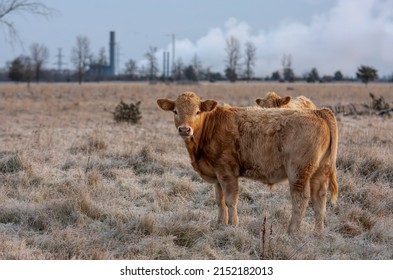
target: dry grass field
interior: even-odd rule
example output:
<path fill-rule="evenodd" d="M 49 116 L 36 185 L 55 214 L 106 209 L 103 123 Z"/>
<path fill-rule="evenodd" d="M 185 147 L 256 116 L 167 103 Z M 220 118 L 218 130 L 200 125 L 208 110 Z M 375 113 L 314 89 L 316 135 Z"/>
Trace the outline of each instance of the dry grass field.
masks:
<path fill-rule="evenodd" d="M 192 169 L 183 141 L 176 133 L 172 114 L 159 110 L 155 99 L 165 97 L 174 98 L 180 93 L 187 90 L 194 91 L 203 98 L 213 98 L 222 103 L 243 106 L 254 105 L 255 98 L 264 96 L 267 91 L 275 91 L 281 95 L 304 95 L 312 99 L 317 106 L 356 103 L 370 103 L 369 92 L 393 102 L 393 84 L 370 84 L 367 88 L 361 84 L 335 84 L 223 83 L 188 85 L 174 85 L 134 83 L 100 83 L 96 84 L 32 84 L 29 90 L 25 84 L 0 84 L 0 259 L 275 259 L 393 259 L 393 119 L 374 116 L 337 116 L 339 125 L 338 178 L 340 192 L 336 209 L 328 204 L 325 234 L 322 238 L 313 235 L 313 213 L 309 205 L 298 236 L 288 236 L 286 232 L 291 212 L 290 194 L 286 183 L 278 184 L 271 190 L 259 182 L 240 179 L 239 227 L 216 225 L 217 207 L 215 203 L 213 186 L 201 180 Z M 128 102 L 141 101 L 142 120 L 139 124 L 116 123 L 111 113 L 121 100 Z M 265 237 L 261 237 L 261 230 L 265 228 Z"/>

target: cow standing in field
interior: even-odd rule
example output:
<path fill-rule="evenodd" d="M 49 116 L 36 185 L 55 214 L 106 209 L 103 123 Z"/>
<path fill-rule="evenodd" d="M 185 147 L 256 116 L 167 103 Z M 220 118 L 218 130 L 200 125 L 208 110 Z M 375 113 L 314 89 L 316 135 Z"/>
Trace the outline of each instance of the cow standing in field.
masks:
<path fill-rule="evenodd" d="M 183 138 L 194 169 L 205 181 L 215 184 L 216 200 L 218 204 L 218 221 L 227 224 L 238 225 L 237 209 L 239 193 L 238 178 L 244 177 L 261 181 L 266 184 L 274 184 L 288 178 L 292 200 L 292 214 L 288 233 L 293 233 L 298 230 L 310 197 L 315 214 L 315 230 L 319 233 L 323 232 L 326 204 L 327 188 L 330 183 L 331 198 L 332 202 L 336 201 L 338 189 L 337 183 L 330 174 L 335 170 L 338 135 L 335 117 L 329 109 L 300 111 L 296 110 L 263 109 L 256 107 L 236 107 L 218 105 L 216 100 L 201 100 L 194 92 L 185 92 L 178 96 L 176 100 L 162 99 L 157 100 L 159 107 L 166 111 L 172 111 L 174 115 L 174 121 L 179 135 Z"/>
<path fill-rule="evenodd" d="M 285 108 L 301 110 L 313 109 L 317 109 L 314 103 L 308 98 L 304 96 L 299 96 L 294 99 L 291 98 L 291 96 L 281 97 L 275 92 L 268 92 L 264 98 L 260 98 L 256 99 L 256 103 L 263 108 Z M 334 164 L 331 174 L 332 178 L 331 179 L 332 182 L 336 182 L 336 167 Z M 336 187 L 330 183 L 329 187 L 331 188 Z"/>
<path fill-rule="evenodd" d="M 280 97 L 277 93 L 273 92 L 268 92 L 265 96 L 264 98 L 260 98 L 256 99 L 256 102 L 260 107 L 265 108 L 280 108 L 303 109 L 316 109 L 316 107 L 312 101 L 308 98 L 303 96 L 298 96 L 297 98 L 293 99 L 290 97 L 292 96 Z"/>

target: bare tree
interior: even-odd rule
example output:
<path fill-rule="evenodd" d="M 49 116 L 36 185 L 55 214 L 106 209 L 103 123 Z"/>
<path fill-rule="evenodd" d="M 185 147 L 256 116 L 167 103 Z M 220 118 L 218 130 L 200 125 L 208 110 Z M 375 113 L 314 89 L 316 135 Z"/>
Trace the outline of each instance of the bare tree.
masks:
<path fill-rule="evenodd" d="M 290 54 L 288 55 L 284 54 L 282 60 L 283 72 L 283 76 L 284 80 L 291 82 L 294 82 L 295 77 L 294 74 L 292 67 L 292 59 Z"/>
<path fill-rule="evenodd" d="M 85 72 L 86 72 L 89 64 L 89 60 L 91 56 L 90 49 L 90 43 L 89 39 L 85 36 L 78 35 L 76 39 L 76 46 L 72 48 L 71 59 L 72 63 L 76 66 L 75 67 L 77 73 L 78 79 L 79 84 L 81 84 L 84 79 Z"/>
<path fill-rule="evenodd" d="M 147 77 L 147 73 L 148 73 L 147 69 L 145 65 L 141 65 L 138 70 L 139 76 L 143 79 L 145 79 Z"/>
<path fill-rule="evenodd" d="M 129 75 L 130 80 L 134 79 L 135 76 L 138 70 L 137 64 L 135 60 L 131 59 L 125 64 L 125 73 L 128 77 Z"/>
<path fill-rule="evenodd" d="M 203 70 L 203 68 L 202 63 L 197 54 L 194 54 L 194 55 L 191 61 L 191 65 L 193 66 L 194 72 L 195 72 L 196 80 L 200 80 Z"/>
<path fill-rule="evenodd" d="M 102 80 L 103 78 L 104 67 L 108 64 L 106 53 L 106 51 L 104 47 L 101 47 L 99 50 L 98 57 L 96 62 L 98 70 L 98 80 Z"/>
<path fill-rule="evenodd" d="M 106 53 L 106 51 L 104 47 L 101 47 L 98 54 L 98 59 L 97 63 L 102 66 L 104 66 L 108 64 Z"/>
<path fill-rule="evenodd" d="M 16 27 L 14 23 L 9 18 L 10 15 L 15 14 L 32 14 L 41 16 L 48 17 L 54 14 L 55 10 L 38 1 L 22 0 L 0 0 L 0 24 L 4 25 L 9 34 L 12 39 L 18 39 L 18 32 Z"/>
<path fill-rule="evenodd" d="M 255 45 L 251 42 L 247 42 L 246 44 L 245 57 L 245 76 L 248 82 L 249 81 L 250 81 L 254 73 L 253 68 L 255 66 L 256 56 L 256 49 Z"/>
<path fill-rule="evenodd" d="M 32 79 L 33 70 L 32 59 L 28 56 L 20 56 L 22 63 L 24 66 L 24 76 L 25 80 L 27 83 L 27 87 L 30 87 L 30 83 Z"/>
<path fill-rule="evenodd" d="M 175 64 L 175 68 L 174 69 L 175 73 L 174 75 L 176 80 L 183 80 L 184 76 L 184 64 L 181 58 L 179 57 L 176 62 Z"/>
<path fill-rule="evenodd" d="M 227 54 L 226 65 L 226 67 L 225 72 L 227 77 L 231 82 L 235 82 L 237 79 L 237 70 L 238 72 L 240 66 L 239 63 L 241 57 L 240 48 L 240 42 L 236 37 L 232 36 L 230 38 L 226 40 L 226 48 L 225 50 Z"/>
<path fill-rule="evenodd" d="M 49 57 L 49 51 L 47 47 L 41 44 L 41 45 L 37 43 L 33 43 L 30 47 L 31 58 L 34 69 L 36 82 L 38 83 L 40 79 L 40 74 L 42 70 L 43 65 L 45 64 Z"/>
<path fill-rule="evenodd" d="M 150 82 L 156 79 L 159 70 L 158 68 L 158 64 L 156 56 L 157 48 L 155 47 L 150 46 L 148 51 L 145 55 L 145 56 L 148 61 L 147 69 Z"/>

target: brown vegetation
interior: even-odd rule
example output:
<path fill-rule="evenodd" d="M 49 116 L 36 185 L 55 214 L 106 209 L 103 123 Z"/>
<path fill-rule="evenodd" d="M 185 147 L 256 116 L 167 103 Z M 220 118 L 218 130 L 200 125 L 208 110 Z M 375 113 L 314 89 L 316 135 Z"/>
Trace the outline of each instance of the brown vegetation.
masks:
<path fill-rule="evenodd" d="M 213 186 L 201 180 L 192 169 L 183 141 L 177 136 L 171 115 L 163 115 L 155 102 L 157 98 L 166 97 L 173 99 L 181 92 L 191 90 L 203 97 L 238 106 L 254 105 L 255 99 L 270 91 L 295 97 L 301 95 L 311 98 L 317 106 L 370 102 L 368 92 L 372 92 L 391 104 L 393 97 L 393 86 L 388 84 L 370 84 L 367 88 L 357 84 L 292 84 L 264 83 L 230 84 L 224 83 L 189 85 L 164 85 L 102 83 L 98 84 L 48 84 L 34 85 L 27 89 L 25 85 L 0 84 L 0 259 L 257 259 L 262 257 L 266 259 L 392 259 L 393 229 L 393 122 L 373 115 L 337 116 L 339 124 L 339 145 L 337 162 L 340 193 L 336 208 L 329 206 L 327 212 L 326 236 L 317 238 L 313 234 L 313 212 L 308 210 L 302 224 L 302 236 L 290 237 L 286 232 L 290 215 L 291 203 L 287 184 L 278 184 L 271 190 L 258 182 L 241 179 L 239 210 L 243 218 L 238 227 L 216 225 L 216 209 Z M 116 123 L 111 113 L 121 99 L 127 102 L 141 101 L 140 109 L 143 117 L 138 124 Z"/>

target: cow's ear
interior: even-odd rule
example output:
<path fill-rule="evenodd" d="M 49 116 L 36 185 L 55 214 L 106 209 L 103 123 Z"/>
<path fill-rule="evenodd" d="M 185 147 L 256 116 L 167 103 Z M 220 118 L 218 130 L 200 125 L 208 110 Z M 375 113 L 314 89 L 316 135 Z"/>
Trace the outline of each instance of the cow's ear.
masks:
<path fill-rule="evenodd" d="M 211 111 L 215 109 L 218 103 L 216 102 L 218 101 L 212 100 L 206 100 L 201 102 L 201 111 L 206 112 L 207 112 Z"/>
<path fill-rule="evenodd" d="M 291 98 L 291 96 L 287 96 L 282 98 L 279 100 L 279 105 L 281 106 L 286 105 L 290 102 Z"/>
<path fill-rule="evenodd" d="M 263 101 L 262 100 L 261 98 L 257 98 L 255 101 L 257 105 L 261 105 L 259 104 Z"/>
<path fill-rule="evenodd" d="M 175 106 L 175 102 L 171 100 L 167 99 L 158 99 L 157 102 L 158 106 L 162 109 L 166 111 L 173 111 Z"/>

